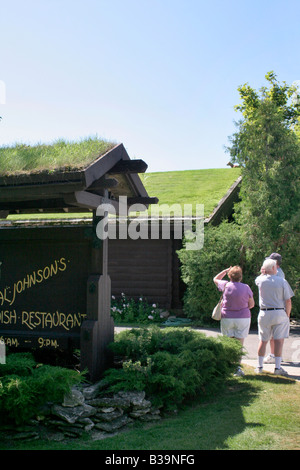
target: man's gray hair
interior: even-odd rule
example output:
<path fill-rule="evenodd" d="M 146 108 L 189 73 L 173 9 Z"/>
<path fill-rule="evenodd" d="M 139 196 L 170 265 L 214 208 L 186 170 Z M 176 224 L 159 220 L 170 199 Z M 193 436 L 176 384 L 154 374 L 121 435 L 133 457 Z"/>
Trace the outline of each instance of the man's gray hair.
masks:
<path fill-rule="evenodd" d="M 264 262 L 262 267 L 263 267 L 266 273 L 268 272 L 272 272 L 274 266 L 275 268 L 276 266 L 276 260 L 270 259 L 266 259 Z"/>

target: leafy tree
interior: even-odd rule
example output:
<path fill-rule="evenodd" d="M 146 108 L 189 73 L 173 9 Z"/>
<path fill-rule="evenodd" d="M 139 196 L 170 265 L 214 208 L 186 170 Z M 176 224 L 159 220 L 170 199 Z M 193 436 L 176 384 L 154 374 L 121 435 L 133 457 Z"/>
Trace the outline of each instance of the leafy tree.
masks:
<path fill-rule="evenodd" d="M 296 87 L 279 83 L 274 72 L 270 72 L 265 76 L 270 86 L 261 88 L 258 92 L 246 84 L 238 88 L 242 103 L 236 106 L 236 110 L 242 112 L 242 119 L 236 124 L 238 130 L 230 139 L 231 145 L 228 149 L 233 163 L 238 163 L 242 169 L 242 178 L 241 201 L 237 207 L 236 222 L 241 225 L 244 245 L 247 251 L 248 262 L 252 261 L 258 270 L 264 256 L 273 252 L 280 252 L 283 257 L 285 267 L 294 283 L 293 288 L 296 289 L 299 281 L 299 273 L 300 211 L 299 207 L 300 197 L 300 133 L 298 120 L 300 115 L 299 94 Z"/>
<path fill-rule="evenodd" d="M 230 138 L 231 146 L 227 149 L 231 156 L 231 161 L 240 165 L 242 173 L 241 201 L 235 206 L 234 223 L 224 222 L 217 227 L 205 227 L 204 248 L 200 251 L 179 250 L 178 254 L 182 265 L 182 277 L 187 286 L 184 301 L 184 308 L 188 316 L 206 321 L 210 318 L 211 312 L 218 298 L 218 293 L 213 287 L 212 279 L 215 274 L 230 265 L 239 264 L 243 267 L 243 281 L 250 285 L 253 291 L 256 305 L 258 304 L 257 291 L 254 281 L 260 270 L 261 265 L 265 257 L 273 252 L 280 252 L 283 258 L 283 270 L 295 293 L 292 316 L 300 318 L 300 278 L 299 274 L 300 258 L 299 244 L 300 240 L 300 129 L 299 117 L 300 113 L 300 95 L 295 86 L 288 86 L 285 82 L 279 83 L 273 71 L 266 75 L 268 86 L 256 91 L 247 84 L 238 88 L 242 102 L 234 108 L 243 116 L 236 124 L 238 130 Z M 251 310 L 253 322 L 256 318 L 257 307 Z"/>

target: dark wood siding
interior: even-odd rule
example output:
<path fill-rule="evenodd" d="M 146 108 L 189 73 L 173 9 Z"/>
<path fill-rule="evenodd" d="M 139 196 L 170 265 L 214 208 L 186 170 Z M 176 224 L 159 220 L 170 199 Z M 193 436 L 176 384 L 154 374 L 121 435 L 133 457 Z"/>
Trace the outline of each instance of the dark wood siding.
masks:
<path fill-rule="evenodd" d="M 172 303 L 172 240 L 144 240 L 140 239 L 134 240 L 129 239 L 125 240 L 109 240 L 108 257 L 108 272 L 110 276 L 112 285 L 112 295 L 119 296 L 123 293 L 128 297 L 137 298 L 141 296 L 146 297 L 149 303 L 155 302 L 161 307 L 170 308 Z"/>

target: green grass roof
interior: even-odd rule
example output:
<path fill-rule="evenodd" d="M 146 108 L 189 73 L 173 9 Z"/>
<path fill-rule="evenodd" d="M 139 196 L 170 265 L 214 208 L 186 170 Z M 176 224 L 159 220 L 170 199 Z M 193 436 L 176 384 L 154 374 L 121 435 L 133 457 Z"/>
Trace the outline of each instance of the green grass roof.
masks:
<path fill-rule="evenodd" d="M 207 217 L 211 214 L 220 201 L 240 175 L 240 168 L 230 168 L 228 169 L 213 169 L 164 172 L 146 173 L 140 176 L 149 196 L 155 196 L 159 198 L 159 204 L 150 206 L 148 211 L 149 215 L 156 216 L 161 215 L 165 216 L 168 215 L 168 206 L 174 205 L 175 209 L 174 216 L 189 215 L 196 215 L 196 204 L 204 204 L 204 216 Z M 26 219 L 41 219 L 62 218 L 91 217 L 90 213 L 82 214 L 71 213 L 69 214 L 59 214 L 9 215 L 9 220 Z M 192 204 L 192 214 L 185 212 L 184 204 Z M 148 214 L 144 212 L 139 215 Z M 161 212 L 158 212 L 165 206 Z"/>
<path fill-rule="evenodd" d="M 227 168 L 223 169 L 212 169 L 160 172 L 146 174 L 140 175 L 149 196 L 155 196 L 159 198 L 159 206 L 164 204 L 181 206 L 182 215 L 195 215 L 196 208 L 196 204 L 203 204 L 205 217 L 209 216 L 220 201 L 225 195 L 234 182 L 237 180 L 241 173 L 239 168 Z M 192 204 L 192 214 L 187 214 L 184 209 L 184 205 Z M 158 211 L 158 207 L 152 205 L 150 209 L 152 215 L 156 215 Z M 181 216 L 180 209 L 178 213 L 173 215 Z"/>
<path fill-rule="evenodd" d="M 158 212 L 162 205 L 177 206 L 174 216 L 189 215 L 195 215 L 196 204 L 204 204 L 204 217 L 208 217 L 240 175 L 240 168 L 225 168 L 221 169 L 192 170 L 146 173 L 140 176 L 149 196 L 159 197 L 159 206 L 151 205 L 148 212 L 152 215 L 165 215 L 169 212 L 167 207 L 162 213 Z M 70 171 L 85 168 L 97 158 L 113 148 L 117 144 L 94 137 L 90 137 L 77 142 L 67 142 L 63 140 L 59 140 L 50 145 L 43 144 L 32 146 L 18 144 L 8 147 L 0 146 L 0 176 L 25 173 L 52 172 L 57 170 Z M 184 210 L 184 205 L 192 204 L 192 214 L 187 214 Z M 52 218 L 47 214 L 40 214 L 40 216 L 32 215 L 31 218 Z M 8 217 L 15 219 L 29 217 L 24 215 Z M 71 213 L 68 217 L 73 217 L 76 215 Z M 55 218 L 61 217 L 56 214 Z"/>
<path fill-rule="evenodd" d="M 17 144 L 13 146 L 4 146 L 0 147 L 0 176 L 4 176 L 14 174 L 35 173 L 45 171 L 51 172 L 61 170 L 67 171 L 85 168 L 97 158 L 113 148 L 117 144 L 103 140 L 96 137 L 84 139 L 78 142 L 68 142 L 63 140 L 59 140 L 51 144 L 40 144 L 33 146 L 22 144 Z"/>

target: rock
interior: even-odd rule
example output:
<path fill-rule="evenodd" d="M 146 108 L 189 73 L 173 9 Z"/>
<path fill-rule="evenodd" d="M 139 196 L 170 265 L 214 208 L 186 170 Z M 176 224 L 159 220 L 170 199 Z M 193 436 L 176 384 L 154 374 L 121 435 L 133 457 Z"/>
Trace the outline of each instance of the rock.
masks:
<path fill-rule="evenodd" d="M 61 419 L 59 420 L 49 420 L 49 424 L 51 427 L 55 427 L 60 429 L 64 429 L 69 427 L 71 426 L 81 429 L 79 428 L 83 428 L 84 426 L 83 424 L 78 422 L 74 423 L 71 424 Z"/>
<path fill-rule="evenodd" d="M 118 397 L 119 396 L 115 396 L 111 398 L 109 397 L 102 397 L 104 398 L 99 397 L 88 401 L 89 405 L 99 408 L 107 408 L 109 407 L 120 408 L 124 410 L 130 407 L 131 403 L 129 402 L 131 401 L 126 398 Z"/>
<path fill-rule="evenodd" d="M 105 431 L 109 433 L 114 432 L 127 425 L 133 421 L 133 420 L 126 416 L 122 416 L 109 423 L 105 422 L 100 422 L 96 424 L 95 423 L 95 428 Z"/>
<path fill-rule="evenodd" d="M 79 437 L 83 434 L 84 430 L 77 427 L 71 426 L 70 426 L 60 429 L 66 437 Z"/>
<path fill-rule="evenodd" d="M 79 423 L 84 425 L 84 430 L 87 432 L 91 431 L 95 425 L 95 423 L 89 418 L 79 418 L 78 421 Z"/>
<path fill-rule="evenodd" d="M 62 406 L 67 407 L 73 407 L 81 405 L 83 405 L 85 401 L 85 397 L 84 396 L 79 390 L 73 389 L 72 389 L 69 394 L 66 394 L 63 401 Z"/>
<path fill-rule="evenodd" d="M 24 426 L 3 426 L 1 430 L 3 434 L 3 439 L 32 440 L 40 438 L 55 441 L 60 441 L 66 438 L 78 438 L 85 432 L 89 432 L 89 437 L 94 440 L 117 434 L 136 419 L 147 422 L 161 419 L 159 409 L 153 407 L 150 401 L 145 399 L 145 392 L 131 391 L 121 391 L 112 396 L 111 395 L 103 397 L 99 396 L 99 392 L 103 387 L 103 380 L 95 384 L 79 390 L 76 386 L 65 396 L 62 404 L 47 403 L 39 409 L 36 417 L 30 419 Z"/>
<path fill-rule="evenodd" d="M 70 424 L 74 424 L 77 420 L 78 418 L 82 418 L 89 417 L 95 414 L 96 414 L 97 410 L 92 406 L 85 404 L 71 408 L 67 408 L 59 405 L 53 405 L 51 410 L 53 415 L 57 416 L 68 422 Z"/>
<path fill-rule="evenodd" d="M 130 391 L 121 391 L 116 394 L 116 398 L 120 398 L 123 400 L 129 401 L 130 404 L 134 406 L 138 406 L 141 402 L 142 403 L 145 397 L 145 393 L 144 391 L 140 392 Z"/>
<path fill-rule="evenodd" d="M 107 382 L 104 380 L 102 380 L 94 384 L 83 388 L 82 393 L 84 397 L 86 400 L 90 400 L 96 398 L 101 390 L 105 389 L 107 386 Z"/>
<path fill-rule="evenodd" d="M 111 412 L 115 411 L 116 408 L 114 407 L 109 407 L 105 408 L 98 408 L 99 411 L 100 409 L 102 413 L 113 413 Z"/>
<path fill-rule="evenodd" d="M 110 422 L 117 418 L 118 418 L 123 415 L 124 411 L 121 409 L 117 409 L 109 413 L 99 412 L 95 415 L 95 418 L 100 421 Z"/>
<path fill-rule="evenodd" d="M 139 418 L 143 416 L 148 413 L 149 413 L 150 409 L 151 408 L 143 408 L 145 409 L 141 409 L 130 412 L 129 415 L 130 417 L 138 419 Z"/>

